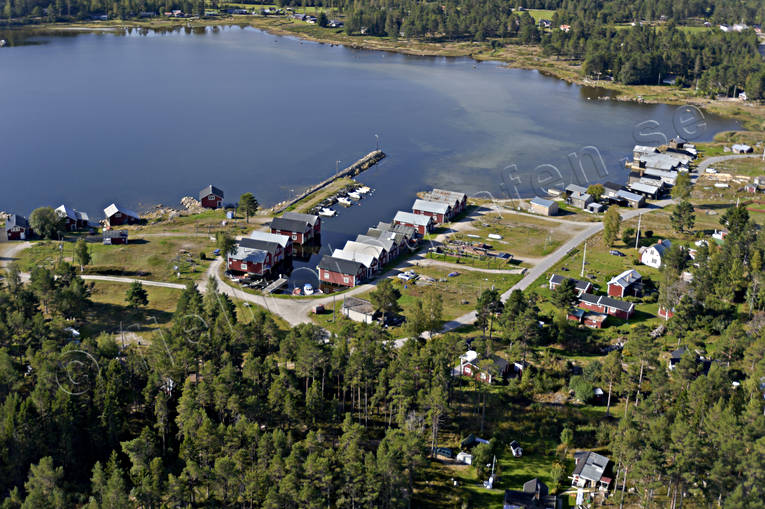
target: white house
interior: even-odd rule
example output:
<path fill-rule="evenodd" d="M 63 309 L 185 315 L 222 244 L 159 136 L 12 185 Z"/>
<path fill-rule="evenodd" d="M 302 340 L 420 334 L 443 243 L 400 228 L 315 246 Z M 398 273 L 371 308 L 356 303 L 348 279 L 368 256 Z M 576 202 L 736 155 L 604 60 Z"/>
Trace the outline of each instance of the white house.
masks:
<path fill-rule="evenodd" d="M 666 252 L 671 246 L 671 241 L 665 239 L 647 248 L 641 249 L 641 262 L 645 265 L 655 268 L 661 268 L 663 257 L 665 256 Z"/>

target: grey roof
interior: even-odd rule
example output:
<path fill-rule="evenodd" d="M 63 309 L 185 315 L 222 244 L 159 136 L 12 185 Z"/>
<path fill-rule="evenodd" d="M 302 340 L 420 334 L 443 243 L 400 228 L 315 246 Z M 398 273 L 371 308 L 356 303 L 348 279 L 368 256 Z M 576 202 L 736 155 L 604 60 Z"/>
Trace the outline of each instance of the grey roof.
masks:
<path fill-rule="evenodd" d="M 660 188 L 656 186 L 653 186 L 639 182 L 634 182 L 628 185 L 628 187 L 631 190 L 653 195 L 658 194 Z"/>
<path fill-rule="evenodd" d="M 665 239 L 661 241 L 656 243 L 649 247 L 656 249 L 660 255 L 663 255 L 665 251 L 667 251 L 671 246 L 671 241 L 667 239 Z"/>
<path fill-rule="evenodd" d="M 126 230 L 104 230 L 103 233 L 103 238 L 127 238 L 128 236 L 128 231 Z"/>
<path fill-rule="evenodd" d="M 682 357 L 688 350 L 687 348 L 683 346 L 678 349 L 674 350 L 671 354 L 671 358 L 674 360 L 680 360 Z"/>
<path fill-rule="evenodd" d="M 289 236 L 285 235 L 261 231 L 254 231 L 250 233 L 249 238 L 259 240 L 267 241 L 272 242 L 276 242 L 284 248 L 291 242 L 291 238 Z"/>
<path fill-rule="evenodd" d="M 16 226 L 25 228 L 29 228 L 29 225 L 27 219 L 20 215 L 16 214 L 11 214 L 6 221 L 6 225 L 5 226 L 6 230 Z"/>
<path fill-rule="evenodd" d="M 427 227 L 431 224 L 432 218 L 429 216 L 402 211 L 398 211 L 395 215 L 394 222 L 398 222 Z"/>
<path fill-rule="evenodd" d="M 582 293 L 579 297 L 580 302 L 584 302 L 595 305 L 598 305 L 600 297 L 599 296 L 587 293 Z"/>
<path fill-rule="evenodd" d="M 512 490 L 506 490 L 504 497 L 504 507 L 528 509 L 553 509 L 557 507 L 557 496 L 549 494 L 549 489 L 544 483 L 535 478 L 524 483 L 522 491 Z"/>
<path fill-rule="evenodd" d="M 586 188 L 583 187 L 575 184 L 570 184 L 565 187 L 565 191 L 571 193 L 578 192 L 583 194 L 587 192 Z"/>
<path fill-rule="evenodd" d="M 606 296 L 600 296 L 599 304 L 609 308 L 611 308 L 626 312 L 630 312 L 634 309 L 634 304 L 629 302 L 619 300 Z"/>
<path fill-rule="evenodd" d="M 378 222 L 376 229 L 383 231 L 387 231 L 396 233 L 400 233 L 406 237 L 406 239 L 411 239 L 417 233 L 414 227 L 403 225 L 398 225 L 390 223 Z"/>
<path fill-rule="evenodd" d="M 376 310 L 370 301 L 350 296 L 343 299 L 342 309 L 351 309 L 357 312 L 365 314 L 373 315 L 376 311 Z"/>
<path fill-rule="evenodd" d="M 638 272 L 633 269 L 629 269 L 624 271 L 618 275 L 613 277 L 607 284 L 616 284 L 620 286 L 625 288 L 633 284 L 642 280 L 642 275 Z"/>
<path fill-rule="evenodd" d="M 639 202 L 643 201 L 643 197 L 642 196 L 628 191 L 620 190 L 617 194 L 617 196 L 624 199 L 628 201 L 632 201 Z"/>
<path fill-rule="evenodd" d="M 421 211 L 428 212 L 436 214 L 446 214 L 449 212 L 450 206 L 448 203 L 440 201 L 432 201 L 420 199 L 416 199 L 412 207 L 412 211 Z"/>
<path fill-rule="evenodd" d="M 553 201 L 538 197 L 534 197 L 530 202 L 531 203 L 540 206 L 548 208 L 552 207 L 556 203 Z"/>
<path fill-rule="evenodd" d="M 272 229 L 292 232 L 305 233 L 308 229 L 310 225 L 305 221 L 296 219 L 292 219 L 285 217 L 277 217 L 272 220 L 270 225 Z"/>
<path fill-rule="evenodd" d="M 267 251 L 260 249 L 255 249 L 249 248 L 240 244 L 234 253 L 229 256 L 236 260 L 240 260 L 255 263 L 262 263 L 266 260 L 268 253 Z"/>
<path fill-rule="evenodd" d="M 324 255 L 317 266 L 317 268 L 354 276 L 358 274 L 363 265 L 359 262 L 337 258 L 328 255 Z"/>
<path fill-rule="evenodd" d="M 390 252 L 396 243 L 395 238 L 391 238 L 391 236 L 395 236 L 395 234 L 390 234 L 387 236 L 382 235 L 379 237 L 374 237 L 366 235 L 359 234 L 356 239 L 356 242 L 361 243 L 377 246 L 383 247 L 386 251 Z"/>
<path fill-rule="evenodd" d="M 573 473 L 573 475 L 579 475 L 580 477 L 590 481 L 597 482 L 601 479 L 610 460 L 606 457 L 591 451 L 587 451 L 583 453 L 576 453 L 575 456 L 577 463 Z"/>
<path fill-rule="evenodd" d="M 635 145 L 633 148 L 633 153 L 646 154 L 657 153 L 658 151 L 656 147 L 650 146 L 639 145 Z"/>
<path fill-rule="evenodd" d="M 104 211 L 106 217 L 109 218 L 118 212 L 120 212 L 125 215 L 132 217 L 139 220 L 139 215 L 131 210 L 121 208 L 114 203 L 112 204 L 105 208 Z"/>
<path fill-rule="evenodd" d="M 560 284 L 564 281 L 568 279 L 574 281 L 576 289 L 580 291 L 584 291 L 591 286 L 591 283 L 584 281 L 572 278 L 568 278 L 557 274 L 553 274 L 549 281 L 554 284 Z"/>
<path fill-rule="evenodd" d="M 61 218 L 65 217 L 72 220 L 76 221 L 78 219 L 77 214 L 75 210 L 70 208 L 64 204 L 63 204 L 54 210 Z"/>
<path fill-rule="evenodd" d="M 427 193 L 427 198 L 436 201 L 440 201 L 436 198 L 441 197 L 442 200 L 446 199 L 454 201 L 462 201 L 467 199 L 467 195 L 463 192 L 459 192 L 447 190 L 442 189 L 434 188 L 431 192 Z"/>
<path fill-rule="evenodd" d="M 248 238 L 243 238 L 238 242 L 238 246 L 250 249 L 262 250 L 273 254 L 277 252 L 277 251 L 280 246 L 277 242 Z"/>
<path fill-rule="evenodd" d="M 284 213 L 282 217 L 289 219 L 299 220 L 304 221 L 314 227 L 319 220 L 319 216 L 311 214 L 307 214 L 289 211 Z"/>
<path fill-rule="evenodd" d="M 623 189 L 623 186 L 619 184 L 609 181 L 606 182 L 602 184 L 604 188 L 606 191 L 617 192 Z"/>
<path fill-rule="evenodd" d="M 224 192 L 220 189 L 212 185 L 209 185 L 203 189 L 199 193 L 199 200 L 201 200 L 205 197 L 211 194 L 215 195 L 223 199 L 224 197 Z"/>

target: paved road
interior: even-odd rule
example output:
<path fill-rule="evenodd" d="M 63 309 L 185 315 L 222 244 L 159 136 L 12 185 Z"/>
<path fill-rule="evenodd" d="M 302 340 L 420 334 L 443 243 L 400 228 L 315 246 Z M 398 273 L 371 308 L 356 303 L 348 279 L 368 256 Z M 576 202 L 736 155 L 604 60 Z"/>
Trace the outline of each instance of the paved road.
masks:
<path fill-rule="evenodd" d="M 699 165 L 698 163 L 697 170 L 699 174 L 703 174 L 707 168 L 711 166 L 725 161 L 737 159 L 748 158 L 753 158 L 762 157 L 762 154 L 731 154 L 729 155 L 717 156 L 704 159 Z"/>
<path fill-rule="evenodd" d="M 554 252 L 543 259 L 526 273 L 525 277 L 500 296 L 504 303 L 515 289 L 524 290 L 562 259 L 572 250 L 603 229 L 603 222 L 589 224 L 585 230 L 579 232 Z M 662 208 L 667 205 L 672 203 L 672 200 L 661 200 L 650 205 L 646 208 L 626 211 L 621 214 L 623 220 L 631 219 L 642 213 L 648 213 Z M 476 319 L 476 312 L 472 311 L 444 324 L 443 332 L 451 331 L 461 326 L 474 323 Z"/>

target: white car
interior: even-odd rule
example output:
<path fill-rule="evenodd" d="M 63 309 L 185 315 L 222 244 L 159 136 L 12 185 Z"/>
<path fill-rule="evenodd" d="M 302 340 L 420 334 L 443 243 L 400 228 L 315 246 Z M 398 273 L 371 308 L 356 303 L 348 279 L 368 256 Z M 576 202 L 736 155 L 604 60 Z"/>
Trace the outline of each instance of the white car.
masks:
<path fill-rule="evenodd" d="M 706 173 L 711 174 L 716 174 L 719 172 L 716 169 L 712 168 L 707 168 L 705 171 Z"/>
<path fill-rule="evenodd" d="M 418 276 L 415 272 L 410 270 L 402 273 L 397 274 L 397 277 L 405 281 L 415 280 Z"/>

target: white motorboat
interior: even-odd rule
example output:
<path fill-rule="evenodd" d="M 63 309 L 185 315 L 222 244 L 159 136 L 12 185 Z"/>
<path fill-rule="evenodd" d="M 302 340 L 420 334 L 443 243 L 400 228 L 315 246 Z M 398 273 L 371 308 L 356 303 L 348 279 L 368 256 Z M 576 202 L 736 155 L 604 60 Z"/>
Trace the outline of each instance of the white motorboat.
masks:
<path fill-rule="evenodd" d="M 349 192 L 347 196 L 353 200 L 359 200 L 361 199 L 361 195 L 359 193 L 355 192 Z"/>
<path fill-rule="evenodd" d="M 356 190 L 356 192 L 363 195 L 371 192 L 371 189 L 367 186 L 362 186 Z"/>
<path fill-rule="evenodd" d="M 307 284 L 304 285 L 303 290 L 304 295 L 312 295 L 314 292 L 312 285 L 307 283 Z"/>
<path fill-rule="evenodd" d="M 345 197 L 339 197 L 338 199 L 338 203 L 347 207 L 351 206 L 352 204 L 351 200 L 349 198 Z"/>
<path fill-rule="evenodd" d="M 327 217 L 331 217 L 335 216 L 337 212 L 330 208 L 328 208 L 324 207 L 326 208 L 321 208 L 319 211 L 319 215 L 322 216 Z"/>

